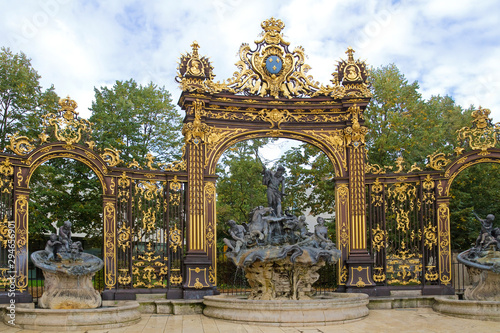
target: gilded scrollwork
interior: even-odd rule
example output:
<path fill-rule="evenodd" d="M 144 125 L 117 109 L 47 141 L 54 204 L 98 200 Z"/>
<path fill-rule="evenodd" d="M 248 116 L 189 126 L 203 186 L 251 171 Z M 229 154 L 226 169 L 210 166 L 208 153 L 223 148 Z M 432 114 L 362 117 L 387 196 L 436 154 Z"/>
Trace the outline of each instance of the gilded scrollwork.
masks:
<path fill-rule="evenodd" d="M 29 138 L 25 136 L 20 136 L 18 132 L 10 136 L 10 144 L 6 147 L 11 150 L 16 154 L 19 155 L 25 155 L 31 152 L 35 147 L 31 142 L 32 140 Z"/>
<path fill-rule="evenodd" d="M 426 166 L 438 171 L 441 170 L 449 164 L 452 161 L 446 158 L 446 154 L 437 152 L 435 152 L 432 154 L 427 156 L 429 161 L 426 165 Z"/>
<path fill-rule="evenodd" d="M 372 229 L 373 238 L 372 239 L 372 247 L 375 251 L 379 252 L 386 247 L 385 238 L 386 240 L 387 235 L 387 231 L 382 229 L 381 230 L 379 225 L 378 224 L 376 229 Z"/>
<path fill-rule="evenodd" d="M 182 232 L 174 224 L 173 228 L 170 229 L 169 234 L 169 247 L 174 251 L 172 252 L 177 252 L 178 248 L 182 246 L 183 237 L 182 239 Z"/>
<path fill-rule="evenodd" d="M 103 160 L 111 167 L 117 166 L 117 165 L 123 161 L 120 158 L 120 153 L 121 151 L 114 148 L 104 148 L 104 152 L 100 155 Z"/>

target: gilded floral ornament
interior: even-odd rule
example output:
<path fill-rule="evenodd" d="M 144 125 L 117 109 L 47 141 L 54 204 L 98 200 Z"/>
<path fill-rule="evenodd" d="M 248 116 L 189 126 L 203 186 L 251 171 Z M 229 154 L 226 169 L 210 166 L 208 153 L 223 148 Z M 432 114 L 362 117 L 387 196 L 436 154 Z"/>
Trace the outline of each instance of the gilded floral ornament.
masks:
<path fill-rule="evenodd" d="M 484 154 L 488 148 L 492 148 L 496 146 L 500 129 L 500 123 L 493 124 L 492 120 L 489 116 L 491 112 L 490 110 L 479 107 L 480 108 L 472 113 L 473 120 L 472 121 L 472 127 L 465 127 L 457 131 L 457 138 L 459 143 L 468 144 L 472 150 L 480 149 Z"/>
<path fill-rule="evenodd" d="M 365 143 L 365 136 L 368 131 L 367 127 L 361 126 L 359 122 L 359 118 L 363 118 L 363 115 L 359 107 L 355 105 L 349 108 L 352 115 L 352 125 L 344 130 L 346 142 L 347 145 L 351 144 L 357 148 L 360 145 Z"/>

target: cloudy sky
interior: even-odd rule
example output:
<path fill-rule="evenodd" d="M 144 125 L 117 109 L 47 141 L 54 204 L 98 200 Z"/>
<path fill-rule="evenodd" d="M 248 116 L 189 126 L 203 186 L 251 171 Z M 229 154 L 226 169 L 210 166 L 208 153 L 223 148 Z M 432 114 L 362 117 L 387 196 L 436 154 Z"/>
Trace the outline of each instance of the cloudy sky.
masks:
<path fill-rule="evenodd" d="M 364 0 L 317 0 L 313 1 L 227 0 L 200 1 L 160 0 L 141 1 L 123 0 L 0 0 L 0 46 L 10 47 L 14 52 L 24 51 L 32 60 L 32 64 L 42 77 L 41 83 L 45 88 L 53 84 L 61 97 L 70 96 L 78 102 L 80 114 L 88 118 L 95 87 L 110 86 L 117 80 L 133 79 L 142 84 L 152 82 L 168 88 L 175 104 L 181 93 L 174 80 L 179 55 L 189 50 L 193 39 L 201 45 L 200 54 L 211 57 L 217 80 L 229 78 L 236 69 L 237 53 L 242 42 L 252 45 L 261 31 L 260 22 L 271 17 L 280 18 L 285 24 L 284 35 L 293 48 L 300 45 L 304 47 L 315 79 L 325 84 L 329 82 L 337 60 L 345 56 L 344 51 L 351 45 L 356 51 L 355 56 L 366 60 L 368 64 L 376 67 L 394 62 L 410 81 L 418 80 L 424 98 L 439 94 L 452 96 L 460 105 L 467 107 L 471 104 L 491 109 L 494 122 L 500 121 L 500 2 L 496 0 L 418 0 L 414 1 Z"/>

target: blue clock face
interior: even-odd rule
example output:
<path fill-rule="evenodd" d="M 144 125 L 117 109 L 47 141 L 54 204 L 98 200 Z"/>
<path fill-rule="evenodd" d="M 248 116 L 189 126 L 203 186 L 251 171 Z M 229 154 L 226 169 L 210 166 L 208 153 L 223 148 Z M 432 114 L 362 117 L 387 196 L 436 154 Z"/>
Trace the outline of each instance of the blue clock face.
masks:
<path fill-rule="evenodd" d="M 266 60 L 266 67 L 267 71 L 271 74 L 277 74 L 281 71 L 282 67 L 282 61 L 279 56 L 274 55 L 270 55 Z"/>

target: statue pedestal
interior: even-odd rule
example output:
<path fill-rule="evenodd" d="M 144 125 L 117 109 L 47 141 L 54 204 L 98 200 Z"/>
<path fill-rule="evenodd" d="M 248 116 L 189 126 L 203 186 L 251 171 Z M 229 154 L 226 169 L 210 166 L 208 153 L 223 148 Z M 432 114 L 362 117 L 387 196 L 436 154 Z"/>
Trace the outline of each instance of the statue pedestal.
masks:
<path fill-rule="evenodd" d="M 242 250 L 237 254 L 231 252 L 226 254 L 234 262 L 236 266 L 241 268 L 245 271 L 245 275 L 251 287 L 251 292 L 247 299 L 251 300 L 304 300 L 309 299 L 316 293 L 312 286 L 319 278 L 318 270 L 328 261 L 336 263 L 340 255 L 340 251 L 336 249 L 325 249 L 308 246 L 286 245 L 288 246 L 272 246 L 258 247 Z"/>
<path fill-rule="evenodd" d="M 43 294 L 39 300 L 38 304 L 40 308 L 59 309 L 87 309 L 100 307 L 102 302 L 100 294 L 93 288 L 92 279 L 95 273 L 83 275 L 71 275 L 61 272 L 55 272 L 43 271 L 45 279 L 45 289 Z"/>
<path fill-rule="evenodd" d="M 65 253 L 61 261 L 55 261 L 47 259 L 47 251 L 36 251 L 31 256 L 33 263 L 43 271 L 45 279 L 45 289 L 43 294 L 38 303 L 40 308 L 57 309 L 87 309 L 96 308 L 101 306 L 101 296 L 94 288 L 92 282 L 92 278 L 103 266 L 102 260 L 90 254 L 82 253 L 76 261 L 71 259 Z"/>
<path fill-rule="evenodd" d="M 478 268 L 467 266 L 468 272 L 471 275 L 472 285 L 467 288 L 464 292 L 464 298 L 467 300 L 494 301 L 500 302 L 500 274 L 494 272 L 490 270 L 482 270 Z"/>

